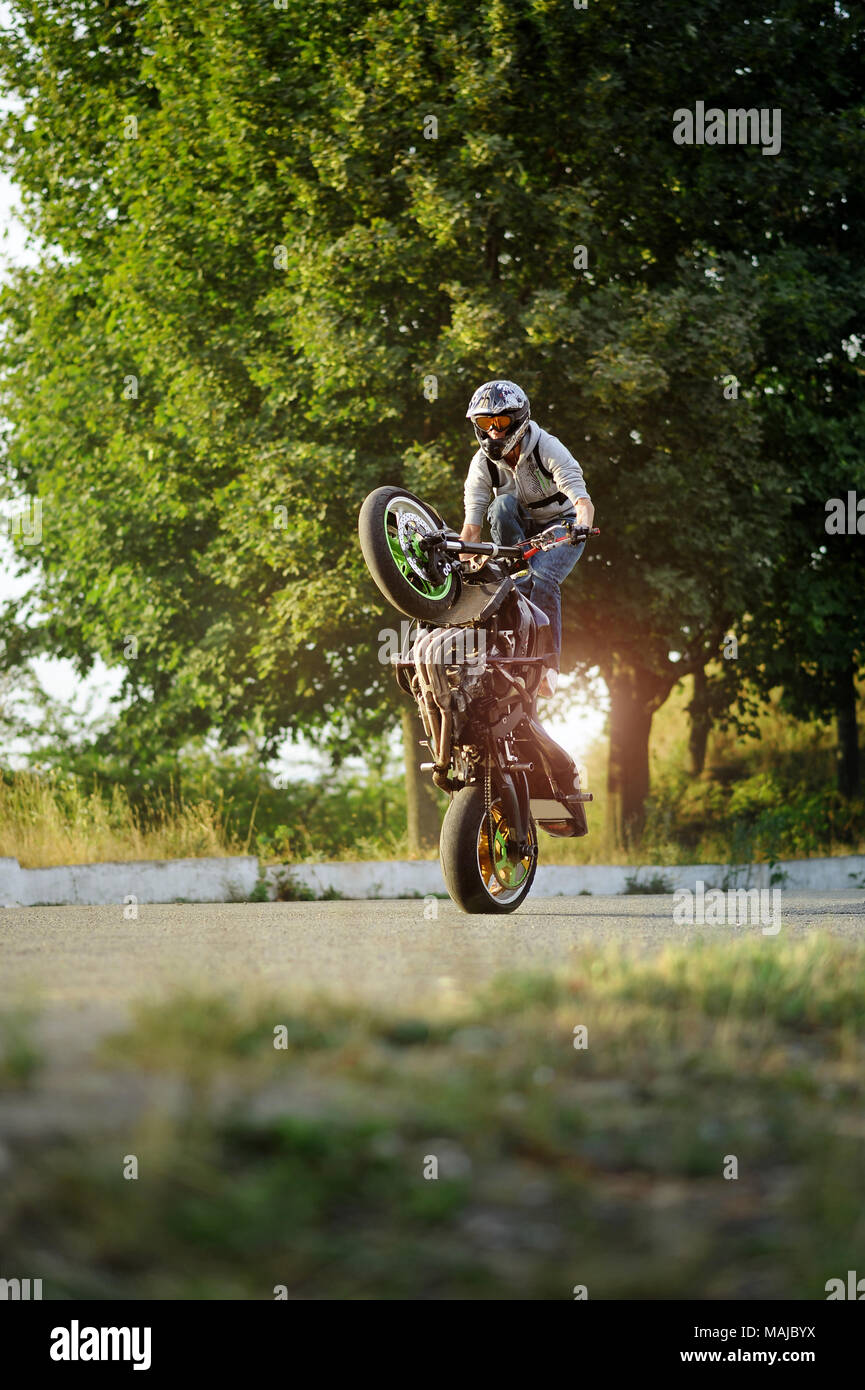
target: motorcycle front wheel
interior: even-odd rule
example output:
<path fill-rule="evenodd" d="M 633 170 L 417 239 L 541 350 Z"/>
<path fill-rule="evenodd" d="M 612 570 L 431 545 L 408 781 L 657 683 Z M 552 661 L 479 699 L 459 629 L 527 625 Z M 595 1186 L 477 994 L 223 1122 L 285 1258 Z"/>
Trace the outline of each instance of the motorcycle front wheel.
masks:
<path fill-rule="evenodd" d="M 537 867 L 537 834 L 534 820 L 530 822 L 529 837 L 534 853 L 520 858 L 515 847 L 515 830 L 508 824 L 503 805 L 494 790 L 491 811 L 493 825 L 491 834 L 484 806 L 483 786 L 475 783 L 454 794 L 443 821 L 440 840 L 440 861 L 446 886 L 451 897 L 464 912 L 472 914 L 500 914 L 513 912 L 524 901 L 530 890 Z"/>
<path fill-rule="evenodd" d="M 461 593 L 461 581 L 458 572 L 436 573 L 421 543 L 424 537 L 442 529 L 441 517 L 408 491 L 391 486 L 378 488 L 366 498 L 360 511 L 358 524 L 359 538 L 364 560 L 378 588 L 395 608 L 410 617 L 430 622 L 443 622 Z"/>

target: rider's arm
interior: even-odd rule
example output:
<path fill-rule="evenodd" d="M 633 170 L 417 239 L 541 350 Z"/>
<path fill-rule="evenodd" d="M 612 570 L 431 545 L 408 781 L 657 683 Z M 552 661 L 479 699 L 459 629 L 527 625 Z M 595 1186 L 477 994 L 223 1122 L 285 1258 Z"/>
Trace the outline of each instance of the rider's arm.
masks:
<path fill-rule="evenodd" d="M 589 526 L 593 524 L 594 508 L 587 490 L 582 470 L 578 462 L 555 436 L 542 436 L 541 458 L 550 471 L 560 491 L 566 494 L 575 507 L 577 525 Z"/>
<path fill-rule="evenodd" d="M 481 452 L 477 451 L 470 464 L 464 487 L 464 514 L 465 522 L 461 538 L 467 540 L 479 540 L 482 526 L 492 495 L 492 490 L 489 472 Z M 475 531 L 474 536 L 467 533 L 467 526 Z"/>

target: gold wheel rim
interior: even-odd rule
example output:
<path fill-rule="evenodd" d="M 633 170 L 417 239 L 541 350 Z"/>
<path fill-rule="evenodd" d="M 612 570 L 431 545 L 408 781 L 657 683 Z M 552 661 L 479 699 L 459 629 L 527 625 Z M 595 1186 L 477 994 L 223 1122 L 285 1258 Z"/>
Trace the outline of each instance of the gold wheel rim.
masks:
<path fill-rule="evenodd" d="M 533 858 L 531 854 L 515 859 L 508 854 L 508 845 L 512 830 L 504 814 L 500 800 L 492 802 L 491 811 L 494 826 L 493 845 L 491 850 L 487 815 L 483 816 L 478 832 L 477 853 L 478 869 L 487 892 L 497 901 L 507 901 L 518 895 L 524 887 L 530 872 Z M 535 842 L 534 829 L 530 828 L 529 836 L 531 843 Z"/>

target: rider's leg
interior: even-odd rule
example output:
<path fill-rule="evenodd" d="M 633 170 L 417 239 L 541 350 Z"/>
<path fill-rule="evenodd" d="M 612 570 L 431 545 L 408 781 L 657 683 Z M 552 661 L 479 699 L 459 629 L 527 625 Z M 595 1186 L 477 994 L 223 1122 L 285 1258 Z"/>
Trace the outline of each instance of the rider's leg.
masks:
<path fill-rule="evenodd" d="M 561 635 L 561 595 L 560 586 L 581 556 L 585 543 L 576 546 L 561 545 L 540 553 L 529 561 L 529 577 L 514 580 L 517 586 L 541 608 L 550 619 L 556 673 L 560 663 Z M 536 531 L 538 525 L 526 514 L 514 493 L 503 493 L 493 499 L 487 514 L 493 542 L 502 545 L 514 545 Z M 554 677 L 541 693 L 552 694 L 555 687 Z"/>
<path fill-rule="evenodd" d="M 559 667 L 561 646 L 561 585 L 581 556 L 585 542 L 577 546 L 561 545 L 532 557 L 529 563 L 532 581 L 529 596 L 546 614 L 550 620 L 556 671 Z"/>
<path fill-rule="evenodd" d="M 492 541 L 496 544 L 510 546 L 515 545 L 526 538 L 525 523 L 526 519 L 515 493 L 503 493 L 494 498 L 487 513 Z"/>
<path fill-rule="evenodd" d="M 487 517 L 490 527 L 492 541 L 499 545 L 515 545 L 527 538 L 526 532 L 530 522 L 514 493 L 504 493 L 494 498 L 488 510 Z M 516 587 L 529 597 L 531 588 L 531 575 L 514 580 Z"/>

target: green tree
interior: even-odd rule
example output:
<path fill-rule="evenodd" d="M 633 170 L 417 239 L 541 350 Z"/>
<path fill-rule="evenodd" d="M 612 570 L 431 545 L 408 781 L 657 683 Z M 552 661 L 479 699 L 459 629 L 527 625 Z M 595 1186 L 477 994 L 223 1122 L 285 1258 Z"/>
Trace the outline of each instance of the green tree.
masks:
<path fill-rule="evenodd" d="M 785 706 L 800 717 L 836 718 L 839 738 L 839 786 L 850 795 L 859 781 L 855 683 L 863 667 L 862 612 L 863 549 L 854 538 L 826 537 L 826 500 L 865 487 L 861 441 L 863 408 L 861 344 L 865 298 L 865 225 L 859 169 L 865 157 L 863 110 L 865 23 L 859 9 L 813 0 L 780 0 L 762 5 L 708 3 L 692 21 L 673 5 L 654 8 L 640 61 L 650 66 L 663 48 L 668 60 L 657 66 L 658 82 L 677 106 L 755 107 L 777 109 L 784 135 L 778 156 L 752 158 L 756 151 L 685 146 L 677 177 L 667 184 L 673 217 L 688 237 L 711 244 L 721 255 L 747 259 L 757 273 L 757 369 L 740 394 L 758 405 L 762 456 L 789 481 L 789 502 L 771 545 L 771 583 L 757 586 L 736 627 L 739 653 L 705 681 L 699 674 L 691 711 L 693 767 L 700 768 L 710 720 L 727 716 L 747 725 L 755 691 L 764 699 L 773 687 L 783 685 Z M 623 179 L 618 206 L 626 216 L 632 195 Z M 642 91 L 650 76 L 642 70 L 633 78 Z M 671 42 L 678 16 L 680 42 Z"/>
<path fill-rule="evenodd" d="M 651 716 L 676 680 L 717 654 L 720 638 L 765 592 L 777 533 L 800 488 L 782 439 L 761 442 L 767 374 L 787 361 L 772 299 L 775 218 L 795 223 L 806 246 L 838 232 L 835 204 L 856 139 L 849 21 L 816 0 L 775 0 L 754 24 L 751 4 L 709 0 L 697 28 L 686 0 L 592 6 L 585 12 L 543 0 L 492 1 L 482 17 L 464 0 L 264 6 L 84 3 L 53 8 L 17 0 L 2 71 L 22 110 L 6 119 L 6 162 L 24 190 L 33 226 L 53 248 L 5 291 L 4 398 L 10 483 L 45 499 L 44 544 L 22 558 L 39 564 L 38 610 L 46 647 L 80 661 L 126 659 L 129 708 L 119 730 L 135 756 L 213 726 L 229 741 L 253 726 L 267 748 L 287 729 L 329 730 L 358 740 L 395 719 L 395 692 L 375 653 L 382 611 L 353 546 L 353 519 L 366 491 L 385 480 L 408 484 L 456 515 L 468 456 L 463 407 L 476 380 L 501 371 L 526 383 L 540 417 L 583 461 L 604 534 L 569 588 L 567 648 L 572 660 L 600 666 L 611 691 L 610 807 L 623 839 L 641 822 Z M 672 142 L 672 111 L 707 97 L 721 105 L 780 104 L 801 116 L 777 160 L 753 148 L 686 148 Z M 820 177 L 814 211 L 795 213 L 813 172 Z M 849 146 L 827 161 L 841 115 Z M 722 392 L 730 373 L 742 386 L 735 401 Z"/>

